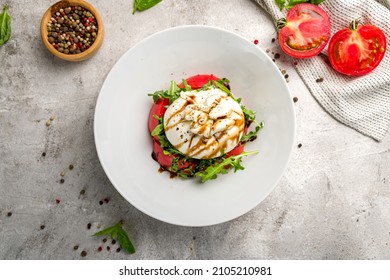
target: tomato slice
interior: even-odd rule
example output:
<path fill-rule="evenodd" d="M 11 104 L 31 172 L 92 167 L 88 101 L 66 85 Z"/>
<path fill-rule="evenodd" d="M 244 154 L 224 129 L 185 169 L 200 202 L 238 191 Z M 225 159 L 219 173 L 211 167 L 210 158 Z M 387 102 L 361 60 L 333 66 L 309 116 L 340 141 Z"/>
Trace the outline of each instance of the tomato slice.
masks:
<path fill-rule="evenodd" d="M 149 115 L 148 124 L 150 134 L 158 124 L 158 120 L 154 117 L 155 115 L 158 117 L 162 117 L 167 109 L 166 106 L 170 105 L 169 104 L 169 99 L 164 99 L 160 98 L 155 102 L 151 108 Z"/>
<path fill-rule="evenodd" d="M 218 82 L 219 78 L 211 74 L 212 75 L 204 74 L 199 74 L 190 77 L 186 79 L 188 85 L 194 90 L 201 88 L 210 80 L 214 80 Z M 179 86 L 180 88 L 184 88 L 184 84 L 182 82 Z"/>
<path fill-rule="evenodd" d="M 343 74 L 353 76 L 360 76 L 371 72 L 377 67 L 383 58 L 386 50 L 386 39 L 385 35 L 378 27 L 370 25 L 358 25 L 358 21 L 351 22 L 350 28 L 343 29 L 334 34 L 329 43 L 328 52 L 329 60 L 333 68 L 337 71 Z"/>
<path fill-rule="evenodd" d="M 244 144 L 243 146 L 240 142 L 235 148 L 226 154 L 226 158 L 227 157 L 235 156 L 241 154 L 244 150 Z"/>
<path fill-rule="evenodd" d="M 306 58 L 314 56 L 320 53 L 325 47 L 330 37 L 330 19 L 326 12 L 323 9 L 316 5 L 306 3 L 304 4 L 298 4 L 288 11 L 286 18 L 278 20 L 277 25 L 279 30 L 279 42 L 282 49 L 285 53 L 293 57 L 300 58 Z"/>

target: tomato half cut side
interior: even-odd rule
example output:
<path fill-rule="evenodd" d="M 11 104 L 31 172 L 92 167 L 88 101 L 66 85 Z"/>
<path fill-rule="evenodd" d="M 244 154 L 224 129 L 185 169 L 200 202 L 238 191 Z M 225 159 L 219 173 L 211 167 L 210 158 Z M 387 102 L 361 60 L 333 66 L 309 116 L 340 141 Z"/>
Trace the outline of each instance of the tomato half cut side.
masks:
<path fill-rule="evenodd" d="M 324 49 L 328 42 L 330 37 L 330 19 L 327 13 L 323 9 L 316 5 L 306 3 L 304 4 L 298 4 L 288 11 L 285 19 L 281 19 L 277 21 L 277 26 L 279 30 L 278 40 L 283 51 L 290 56 L 298 58 L 305 58 L 312 57 L 320 53 Z"/>
<path fill-rule="evenodd" d="M 212 75 L 206 74 L 198 74 L 185 79 L 188 85 L 194 90 L 202 88 L 209 80 L 213 80 L 218 81 L 219 79 L 219 78 L 211 74 Z M 180 88 L 184 88 L 184 84 L 182 82 L 179 86 Z"/>
<path fill-rule="evenodd" d="M 330 63 L 335 70 L 343 74 L 351 76 L 359 76 L 367 74 L 374 70 L 379 64 L 383 58 L 386 50 L 386 37 L 382 30 L 375 26 L 371 25 L 359 25 L 357 19 L 351 23 L 350 28 L 343 29 L 334 34 L 330 41 L 328 49 L 328 55 Z"/>

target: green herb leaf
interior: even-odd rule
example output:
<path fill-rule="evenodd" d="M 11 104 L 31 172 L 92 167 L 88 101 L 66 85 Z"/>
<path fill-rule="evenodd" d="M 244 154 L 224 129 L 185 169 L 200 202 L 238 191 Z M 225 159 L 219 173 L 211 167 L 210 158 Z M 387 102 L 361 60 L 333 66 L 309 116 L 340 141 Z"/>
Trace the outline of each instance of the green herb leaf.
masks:
<path fill-rule="evenodd" d="M 1 46 L 8 41 L 11 35 L 11 18 L 8 12 L 8 5 L 4 5 L 3 9 L 3 13 L 0 14 L 0 46 Z"/>
<path fill-rule="evenodd" d="M 286 0 L 275 0 L 276 5 L 277 4 L 281 11 L 282 11 L 285 6 L 286 2 Z"/>
<path fill-rule="evenodd" d="M 119 244 L 124 251 L 131 254 L 135 253 L 135 249 L 126 232 L 122 227 L 122 222 L 120 222 L 115 225 L 107 228 L 95 233 L 93 236 L 101 236 L 110 235 L 112 239 L 118 239 Z"/>
<path fill-rule="evenodd" d="M 169 102 L 170 104 L 175 100 L 180 97 L 180 92 L 182 91 L 181 87 L 180 89 L 176 83 L 177 82 L 171 81 L 171 83 L 170 87 L 168 91 L 164 91 L 160 90 L 148 95 L 148 96 L 152 96 L 154 102 L 158 102 L 156 101 L 161 98 L 165 99 L 169 99 Z"/>
<path fill-rule="evenodd" d="M 258 153 L 258 151 L 254 151 L 250 152 L 244 152 L 238 155 L 229 157 L 224 159 L 220 162 L 214 165 L 211 165 L 207 167 L 204 171 L 200 171 L 195 174 L 195 176 L 197 176 L 201 178 L 201 182 L 203 183 L 209 180 L 216 179 L 219 173 L 220 174 L 226 174 L 228 170 L 228 168 L 234 168 L 235 173 L 238 170 L 243 170 L 244 168 L 241 164 L 241 158 L 249 155 Z"/>
<path fill-rule="evenodd" d="M 262 123 L 257 124 L 254 130 L 249 132 L 250 133 L 244 134 L 243 134 L 240 141 L 241 143 L 245 143 L 249 141 L 252 141 L 257 138 L 257 135 L 260 130 L 264 127 L 264 122 L 260 122 Z"/>
<path fill-rule="evenodd" d="M 191 86 L 186 82 L 188 81 L 184 79 L 182 80 L 185 90 L 187 91 L 191 91 L 192 90 Z"/>
<path fill-rule="evenodd" d="M 144 11 L 154 6 L 163 0 L 134 0 L 133 14 L 137 11 Z"/>
<path fill-rule="evenodd" d="M 289 9 L 293 7 L 298 4 L 305 3 L 309 3 L 313 4 L 318 5 L 324 1 L 325 0 L 287 0 L 289 1 L 283 0 L 275 0 L 275 4 L 276 3 L 282 12 L 283 8 Z"/>

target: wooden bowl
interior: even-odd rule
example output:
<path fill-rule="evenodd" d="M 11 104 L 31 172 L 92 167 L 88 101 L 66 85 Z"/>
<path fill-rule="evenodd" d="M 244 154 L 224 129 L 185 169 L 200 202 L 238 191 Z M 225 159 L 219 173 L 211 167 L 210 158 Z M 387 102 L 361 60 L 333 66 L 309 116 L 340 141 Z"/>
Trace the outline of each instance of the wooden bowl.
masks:
<path fill-rule="evenodd" d="M 41 22 L 40 31 L 42 40 L 47 49 L 54 55 L 64 60 L 76 62 L 77 61 L 82 61 L 90 58 L 98 51 L 102 44 L 104 36 L 104 28 L 102 20 L 100 15 L 96 9 L 92 5 L 87 2 L 83 0 L 63 0 L 65 1 L 60 1 L 50 6 L 43 16 Z M 47 25 L 53 15 L 61 9 L 65 8 L 71 6 L 79 6 L 84 8 L 91 12 L 94 16 L 97 22 L 97 33 L 96 38 L 93 44 L 86 50 L 78 54 L 65 54 L 58 51 L 48 40 L 48 34 Z"/>

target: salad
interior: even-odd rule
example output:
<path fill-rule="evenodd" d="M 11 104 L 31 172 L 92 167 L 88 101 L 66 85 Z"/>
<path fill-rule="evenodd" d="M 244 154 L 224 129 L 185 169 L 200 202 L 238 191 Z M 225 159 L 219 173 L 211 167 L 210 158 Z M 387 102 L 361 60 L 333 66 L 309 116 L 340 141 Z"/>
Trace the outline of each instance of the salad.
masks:
<path fill-rule="evenodd" d="M 181 84 L 172 81 L 168 90 L 160 90 L 148 95 L 153 98 L 153 104 L 150 111 L 148 123 L 149 131 L 153 140 L 153 149 L 152 156 L 161 166 L 160 171 L 169 171 L 172 177 L 178 176 L 184 178 L 199 177 L 202 183 L 215 178 L 220 174 L 226 174 L 231 168 L 235 171 L 244 169 L 241 163 L 243 157 L 258 153 L 258 151 L 245 152 L 244 147 L 247 142 L 254 141 L 264 124 L 263 122 L 257 123 L 255 112 L 245 107 L 241 102 L 241 98 L 236 98 L 230 91 L 229 80 L 225 78 L 221 79 L 213 75 L 202 75 L 193 76 L 183 80 Z"/>

